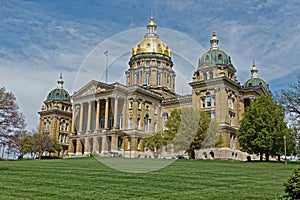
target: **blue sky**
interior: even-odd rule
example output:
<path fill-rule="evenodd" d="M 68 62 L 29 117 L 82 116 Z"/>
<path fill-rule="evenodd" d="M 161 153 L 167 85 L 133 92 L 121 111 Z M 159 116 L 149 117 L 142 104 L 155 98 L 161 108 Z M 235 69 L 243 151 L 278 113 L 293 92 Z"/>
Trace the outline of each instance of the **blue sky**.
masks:
<path fill-rule="evenodd" d="M 221 0 L 209 1 L 183 0 L 161 1 L 136 1 L 132 0 L 100 1 L 93 0 L 85 1 L 66 0 L 62 1 L 10 1 L 2 0 L 0 4 L 0 87 L 4 86 L 15 94 L 21 110 L 25 115 L 28 125 L 28 130 L 38 126 L 38 112 L 49 91 L 56 87 L 56 81 L 61 71 L 65 82 L 64 86 L 71 94 L 83 84 L 88 82 L 92 79 L 103 79 L 102 69 L 105 64 L 104 51 L 109 48 L 109 64 L 111 65 L 109 82 L 124 81 L 116 75 L 123 75 L 127 67 L 131 48 L 145 35 L 145 26 L 149 20 L 150 11 L 154 14 L 161 40 L 167 43 L 173 51 L 174 69 L 176 70 L 178 79 L 182 78 L 191 81 L 193 72 L 197 65 L 197 61 L 203 52 L 209 49 L 209 41 L 212 31 L 216 30 L 220 42 L 219 47 L 230 55 L 237 71 L 237 78 L 243 84 L 250 75 L 250 69 L 254 58 L 259 71 L 259 76 L 269 83 L 273 92 L 283 88 L 288 84 L 296 81 L 296 74 L 299 73 L 300 44 L 300 1 L 260 0 L 239 1 Z"/>

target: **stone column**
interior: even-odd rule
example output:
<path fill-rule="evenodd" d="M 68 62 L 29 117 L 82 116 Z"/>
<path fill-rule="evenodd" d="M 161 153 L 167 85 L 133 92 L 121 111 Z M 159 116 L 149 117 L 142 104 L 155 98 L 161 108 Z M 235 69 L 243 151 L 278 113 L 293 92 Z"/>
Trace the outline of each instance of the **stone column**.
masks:
<path fill-rule="evenodd" d="M 84 154 L 89 154 L 90 152 L 90 145 L 89 138 L 85 138 L 84 152 Z"/>
<path fill-rule="evenodd" d="M 94 137 L 93 140 L 93 152 L 98 153 L 99 153 L 99 144 L 98 137 Z"/>
<path fill-rule="evenodd" d="M 104 99 L 106 100 L 105 105 L 105 122 L 104 129 L 107 130 L 108 130 L 108 119 L 109 115 L 108 117 L 109 113 L 109 99 L 108 98 Z"/>
<path fill-rule="evenodd" d="M 113 130 L 117 130 L 118 128 L 118 97 L 115 97 L 114 113 L 114 117 Z"/>
<path fill-rule="evenodd" d="M 75 133 L 76 119 L 76 105 L 74 105 L 72 112 L 72 117 L 71 132 L 72 134 Z"/>
<path fill-rule="evenodd" d="M 131 151 L 137 151 L 137 144 L 138 146 L 137 142 L 137 138 L 135 137 L 131 137 Z"/>
<path fill-rule="evenodd" d="M 97 102 L 96 117 L 96 123 L 95 132 L 101 130 L 99 129 L 100 125 L 100 104 L 101 106 L 100 101 L 99 99 Z"/>
<path fill-rule="evenodd" d="M 91 100 L 88 104 L 88 111 L 87 126 L 87 132 L 90 133 L 91 131 L 91 121 L 92 115 L 91 117 L 92 113 L 92 104 Z"/>
<path fill-rule="evenodd" d="M 113 135 L 111 141 L 111 151 L 117 151 L 118 143 L 118 136 L 117 135 Z"/>
<path fill-rule="evenodd" d="M 83 130 L 83 116 L 84 112 L 83 114 L 84 110 L 84 105 L 82 102 L 80 105 L 80 113 L 79 128 L 79 134 L 82 134 Z"/>
<path fill-rule="evenodd" d="M 82 155 L 82 144 L 80 138 L 77 138 L 76 145 L 76 155 Z"/>
<path fill-rule="evenodd" d="M 108 150 L 107 137 L 106 136 L 102 136 L 102 152 L 107 152 Z"/>
<path fill-rule="evenodd" d="M 73 140 L 69 140 L 68 153 L 70 155 L 72 155 L 74 152 L 74 145 Z"/>

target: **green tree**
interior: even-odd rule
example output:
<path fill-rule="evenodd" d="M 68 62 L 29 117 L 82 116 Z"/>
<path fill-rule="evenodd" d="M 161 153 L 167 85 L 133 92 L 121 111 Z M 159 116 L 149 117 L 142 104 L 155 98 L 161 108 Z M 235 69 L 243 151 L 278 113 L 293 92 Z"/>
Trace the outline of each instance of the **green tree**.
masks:
<path fill-rule="evenodd" d="M 166 137 L 165 139 L 160 131 L 159 133 L 155 133 L 155 134 L 147 138 L 144 138 L 143 142 L 143 146 L 144 148 L 146 147 L 151 151 L 152 151 L 155 158 L 157 158 L 161 152 L 163 147 L 163 146 L 167 144 L 167 142 Z"/>
<path fill-rule="evenodd" d="M 289 154 L 293 150 L 294 144 L 294 139 L 291 130 L 289 129 L 284 121 L 284 109 L 280 106 L 269 96 L 264 96 L 264 95 L 257 98 L 256 101 L 251 103 L 247 108 L 243 118 L 240 123 L 240 127 L 237 134 L 239 139 L 240 144 L 243 150 L 249 153 L 254 153 L 260 155 L 260 160 L 263 161 L 263 155 L 265 155 L 267 161 L 269 160 L 269 156 L 279 156 L 283 154 L 284 150 L 283 138 L 285 135 L 287 139 Z"/>
<path fill-rule="evenodd" d="M 168 135 L 169 141 L 172 141 L 175 150 L 184 150 L 191 154 L 191 158 L 195 158 L 194 150 L 200 149 L 203 142 L 206 136 L 207 131 L 210 123 L 210 119 L 207 114 L 203 112 L 198 110 L 194 110 L 193 108 L 183 108 L 179 109 L 176 109 L 171 112 L 170 116 L 167 121 L 166 126 L 167 128 L 166 135 Z"/>
<path fill-rule="evenodd" d="M 284 183 L 285 189 L 286 195 L 287 193 L 286 197 L 288 197 L 292 199 L 300 199 L 300 167 L 296 168 L 288 180 L 287 183 Z"/>
<path fill-rule="evenodd" d="M 37 154 L 38 152 L 39 158 L 40 160 L 42 156 L 45 152 L 51 153 L 54 153 L 55 151 L 59 151 L 61 150 L 61 146 L 57 143 L 58 142 L 49 136 L 50 135 L 44 134 L 37 134 L 37 133 L 33 135 L 31 140 L 32 148 Z"/>

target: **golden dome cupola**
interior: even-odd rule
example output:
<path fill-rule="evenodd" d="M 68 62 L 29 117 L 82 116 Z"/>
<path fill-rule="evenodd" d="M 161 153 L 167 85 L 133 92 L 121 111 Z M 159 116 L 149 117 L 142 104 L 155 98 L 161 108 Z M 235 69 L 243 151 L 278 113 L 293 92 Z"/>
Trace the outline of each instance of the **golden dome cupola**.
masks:
<path fill-rule="evenodd" d="M 150 21 L 147 25 L 146 28 L 147 28 L 147 32 L 144 39 L 138 43 L 135 47 L 132 48 L 132 53 L 131 58 L 137 55 L 142 54 L 158 54 L 169 57 L 170 59 L 171 55 L 171 51 L 167 45 L 165 43 L 158 39 L 158 36 L 156 32 L 157 26 L 154 20 L 153 14 L 151 14 Z"/>

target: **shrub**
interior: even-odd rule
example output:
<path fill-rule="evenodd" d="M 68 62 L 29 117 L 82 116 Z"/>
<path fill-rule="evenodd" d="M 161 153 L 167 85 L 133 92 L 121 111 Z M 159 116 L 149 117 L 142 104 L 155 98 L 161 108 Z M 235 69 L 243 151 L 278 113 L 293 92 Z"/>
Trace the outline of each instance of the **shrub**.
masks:
<path fill-rule="evenodd" d="M 288 180 L 288 182 L 286 183 L 284 183 L 285 189 L 286 194 L 287 192 L 287 197 L 290 197 L 292 199 L 300 199 L 300 167 L 296 168 Z"/>

